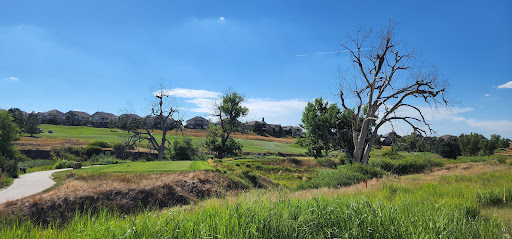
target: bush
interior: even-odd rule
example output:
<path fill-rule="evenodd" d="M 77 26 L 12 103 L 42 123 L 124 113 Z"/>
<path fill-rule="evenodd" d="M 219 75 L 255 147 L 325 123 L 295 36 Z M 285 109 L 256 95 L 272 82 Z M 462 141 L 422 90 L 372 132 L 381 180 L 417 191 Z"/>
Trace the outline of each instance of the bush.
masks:
<path fill-rule="evenodd" d="M 37 159 L 35 160 L 31 160 L 20 162 L 18 163 L 18 167 L 23 167 L 30 168 L 48 166 L 53 165 L 57 162 L 55 160 Z"/>
<path fill-rule="evenodd" d="M 444 164 L 439 160 L 429 158 L 415 157 L 409 157 L 398 160 L 382 159 L 378 162 L 372 161 L 371 165 L 379 167 L 384 170 L 395 174 L 402 175 L 410 174 L 421 173 L 428 169 L 435 167 L 439 167 Z"/>
<path fill-rule="evenodd" d="M 55 169 L 72 168 L 74 163 L 73 161 L 63 160 L 61 160 L 57 162 L 54 166 Z"/>
<path fill-rule="evenodd" d="M 112 156 L 111 156 L 109 152 L 105 152 L 107 153 L 97 155 L 93 155 L 89 160 L 89 162 L 91 162 L 95 164 L 107 165 L 110 164 L 117 164 L 121 162 L 126 162 L 118 159 Z"/>
<path fill-rule="evenodd" d="M 115 143 L 113 146 L 113 151 L 116 158 L 125 159 L 129 157 L 129 153 L 128 149 L 126 145 L 121 143 Z"/>
<path fill-rule="evenodd" d="M 64 160 L 79 161 L 84 161 L 85 159 L 83 151 L 84 150 L 80 148 L 66 147 L 60 147 L 58 148 L 53 148 L 50 152 L 52 159 L 56 161 Z"/>
<path fill-rule="evenodd" d="M 95 146 L 103 148 L 112 148 L 112 145 L 104 141 L 95 141 L 93 142 L 88 144 L 88 146 Z"/>
<path fill-rule="evenodd" d="M 88 159 L 95 155 L 99 155 L 99 154 L 103 153 L 103 149 L 101 147 L 95 146 L 88 146 L 84 148 L 84 152 Z"/>
<path fill-rule="evenodd" d="M 193 144 L 192 139 L 189 137 L 182 137 L 184 138 L 179 138 L 174 141 L 173 146 L 174 160 L 197 160 L 198 158 L 198 151 L 197 147 Z"/>
<path fill-rule="evenodd" d="M 382 155 L 382 156 L 387 158 L 390 159 L 395 160 L 404 158 L 405 157 L 401 155 L 396 151 L 389 149 L 391 150 L 385 150 Z"/>
<path fill-rule="evenodd" d="M 368 179 L 375 178 L 382 178 L 386 173 L 386 171 L 385 171 L 379 167 L 377 167 L 370 165 L 364 165 L 356 163 L 357 164 L 343 166 L 347 169 L 347 170 L 365 175 Z"/>
<path fill-rule="evenodd" d="M 333 159 L 325 157 L 326 158 L 316 158 L 315 160 L 317 164 L 323 167 L 330 168 L 336 168 L 336 163 Z"/>
<path fill-rule="evenodd" d="M 370 165 L 352 164 L 354 165 L 347 165 L 339 166 L 337 170 L 324 170 L 320 171 L 318 176 L 306 182 L 299 185 L 298 188 L 299 189 L 319 188 L 324 187 L 337 188 L 351 185 L 356 184 L 368 179 L 377 178 L 381 178 L 387 173 L 379 167 L 377 167 Z"/>
<path fill-rule="evenodd" d="M 342 167 L 336 170 L 321 170 L 316 178 L 314 178 L 304 183 L 298 185 L 298 189 L 306 189 L 326 187 L 333 188 L 337 188 L 347 186 L 358 183 L 368 178 L 359 173 L 348 170 Z"/>
<path fill-rule="evenodd" d="M 436 148 L 436 153 L 445 158 L 454 159 L 461 155 L 461 151 L 458 143 L 457 142 L 447 141 L 443 141 L 439 143 L 438 144 Z"/>
<path fill-rule="evenodd" d="M 18 177 L 18 169 L 17 162 L 14 160 L 10 160 L 4 156 L 1 156 L 0 154 L 0 167 L 2 170 L 2 174 L 6 173 L 9 177 L 16 178 Z"/>

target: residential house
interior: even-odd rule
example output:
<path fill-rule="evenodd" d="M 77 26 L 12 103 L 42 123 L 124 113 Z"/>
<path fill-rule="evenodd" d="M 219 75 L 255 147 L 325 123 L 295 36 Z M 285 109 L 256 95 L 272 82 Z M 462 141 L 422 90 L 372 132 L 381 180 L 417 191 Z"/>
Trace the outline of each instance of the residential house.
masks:
<path fill-rule="evenodd" d="M 154 128 L 158 129 L 160 129 L 163 127 L 162 126 L 159 119 L 156 117 L 154 117 L 149 115 L 144 118 L 145 122 L 145 127 L 152 129 Z M 167 118 L 165 121 L 165 127 L 168 129 L 173 129 L 179 127 L 177 126 L 181 126 L 181 121 L 177 121 L 171 118 Z"/>
<path fill-rule="evenodd" d="M 283 134 L 285 135 L 289 135 L 293 137 L 300 136 L 302 136 L 302 128 L 297 126 L 284 126 L 283 129 Z"/>
<path fill-rule="evenodd" d="M 62 118 L 63 119 L 62 124 L 67 125 L 71 125 L 75 126 L 86 125 L 89 123 L 89 118 L 92 116 L 88 114 L 89 113 L 79 111 L 75 111 L 71 110 L 64 114 Z"/>
<path fill-rule="evenodd" d="M 62 124 L 62 120 L 64 115 L 65 114 L 60 111 L 55 109 L 50 111 L 42 113 L 41 112 L 37 113 L 39 121 L 39 123 L 44 124 L 53 124 L 57 125 Z"/>
<path fill-rule="evenodd" d="M 186 121 L 186 123 L 185 127 L 191 129 L 207 129 L 209 124 L 209 121 L 203 117 L 197 116 Z"/>
<path fill-rule="evenodd" d="M 439 139 L 443 141 L 449 141 L 457 143 L 459 139 L 458 136 L 448 135 L 442 135 L 444 136 L 440 136 Z"/>
<path fill-rule="evenodd" d="M 390 146 L 394 143 L 395 143 L 397 139 L 401 138 L 402 137 L 395 132 L 391 132 L 386 134 L 385 134 L 380 138 L 382 142 L 382 144 L 386 146 Z"/>
<path fill-rule="evenodd" d="M 110 120 L 112 120 L 116 123 L 119 119 L 120 118 L 114 115 L 114 114 L 103 112 L 95 112 L 90 118 L 90 122 L 92 126 L 97 127 L 108 127 L 108 124 Z"/>

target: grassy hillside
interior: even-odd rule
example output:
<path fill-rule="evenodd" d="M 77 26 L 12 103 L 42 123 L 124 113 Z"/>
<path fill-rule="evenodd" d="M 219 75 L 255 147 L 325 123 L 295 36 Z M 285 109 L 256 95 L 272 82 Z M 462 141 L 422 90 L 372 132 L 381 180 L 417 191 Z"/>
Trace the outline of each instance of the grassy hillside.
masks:
<path fill-rule="evenodd" d="M 127 134 L 126 132 L 121 130 L 113 130 L 105 128 L 98 128 L 83 126 L 73 126 L 51 125 L 44 124 L 39 127 L 44 129 L 44 133 L 37 135 L 37 137 L 52 139 L 58 138 L 83 140 L 85 143 L 99 140 L 113 143 L 117 142 L 121 142 L 121 137 Z M 286 143 L 284 142 L 294 142 L 289 139 L 275 139 L 279 142 L 271 142 L 269 137 L 246 136 L 252 139 L 239 139 L 244 145 L 243 151 L 251 153 L 262 153 L 267 152 L 272 153 L 301 154 L 306 152 L 306 150 L 294 144 Z M 204 139 L 203 137 L 191 137 L 194 143 L 199 146 L 203 145 Z M 171 130 L 168 136 L 172 140 L 176 138 L 181 137 L 181 133 L 177 133 Z M 39 141 L 38 143 L 45 144 L 36 138 L 25 137 L 20 141 L 27 142 Z M 155 136 L 158 138 L 162 136 L 155 130 Z M 205 134 L 197 134 L 197 131 L 190 135 L 196 135 L 201 136 Z M 48 129 L 52 129 L 54 133 L 48 133 Z M 239 135 L 236 137 L 244 137 Z M 145 144 L 141 144 L 141 146 L 145 146 Z"/>

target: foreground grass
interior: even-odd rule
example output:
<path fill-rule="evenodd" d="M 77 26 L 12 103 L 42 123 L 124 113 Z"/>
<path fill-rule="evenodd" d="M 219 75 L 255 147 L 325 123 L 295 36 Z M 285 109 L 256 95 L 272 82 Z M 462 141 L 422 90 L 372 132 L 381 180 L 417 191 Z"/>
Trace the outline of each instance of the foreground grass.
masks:
<path fill-rule="evenodd" d="M 242 199 L 234 203 L 210 203 L 199 209 L 193 210 L 178 208 L 163 213 L 155 212 L 143 212 L 138 215 L 126 217 L 118 214 L 105 212 L 97 216 L 77 215 L 71 223 L 63 228 L 54 227 L 44 228 L 29 223 L 17 224 L 0 229 L 3 238 L 176 238 L 324 238 L 328 237 L 361 238 L 425 238 L 429 237 L 456 238 L 506 238 L 504 228 L 500 221 L 483 217 L 473 217 L 474 208 L 466 206 L 434 205 L 427 202 L 419 203 L 406 201 L 396 204 L 390 204 L 360 197 L 321 197 L 308 200 L 292 200 L 280 199 L 276 202 L 266 197 L 260 200 Z"/>
<path fill-rule="evenodd" d="M 510 238 L 512 225 L 508 224 L 511 216 L 493 212 L 511 212 L 512 205 L 508 203 L 495 207 L 480 200 L 482 193 L 509 188 L 512 181 L 511 166 L 507 164 L 479 163 L 448 170 L 441 170 L 427 174 L 385 178 L 377 184 L 371 184 L 373 189 L 354 192 L 347 194 L 341 193 L 344 188 L 336 189 L 318 189 L 294 192 L 270 191 L 251 191 L 238 196 L 221 199 L 211 199 L 192 206 L 174 208 L 162 211 L 143 211 L 134 215 L 122 215 L 104 210 L 101 214 L 78 214 L 70 224 L 45 227 L 24 221 L 0 221 L 0 237 L 7 238 L 181 238 L 321 238 L 329 237 L 364 238 Z M 507 201 L 510 195 L 506 194 Z"/>

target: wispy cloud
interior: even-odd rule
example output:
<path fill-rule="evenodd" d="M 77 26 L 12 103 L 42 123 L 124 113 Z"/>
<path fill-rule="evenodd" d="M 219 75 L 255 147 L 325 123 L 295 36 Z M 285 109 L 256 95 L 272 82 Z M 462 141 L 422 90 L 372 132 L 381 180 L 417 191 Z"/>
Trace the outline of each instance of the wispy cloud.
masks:
<path fill-rule="evenodd" d="M 301 57 L 313 55 L 323 55 L 327 54 L 340 53 L 348 52 L 351 50 L 342 50 L 340 51 L 333 51 L 323 52 L 319 52 L 307 54 L 299 54 L 295 56 Z M 363 50 L 361 51 L 372 49 L 370 48 L 365 48 L 360 50 Z"/>
<path fill-rule="evenodd" d="M 186 102 L 191 103 L 196 105 L 198 107 L 192 108 L 188 108 L 187 110 L 192 112 L 201 113 L 210 113 L 211 111 L 212 106 L 215 100 L 210 98 L 211 99 L 201 98 L 195 98 L 197 99 L 186 100 Z"/>
<path fill-rule="evenodd" d="M 165 94 L 167 95 L 171 95 L 176 97 L 185 98 L 208 98 L 206 99 L 212 98 L 216 98 L 222 95 L 218 92 L 202 90 L 189 89 L 179 88 L 175 88 L 177 89 L 165 90 Z"/>
<path fill-rule="evenodd" d="M 492 96 L 490 94 L 486 94 L 483 96 L 487 97 Z"/>
<path fill-rule="evenodd" d="M 16 81 L 19 80 L 19 77 L 11 76 L 9 77 L 5 77 L 2 79 L 7 80 L 12 80 Z"/>
<path fill-rule="evenodd" d="M 508 88 L 512 88 L 512 81 L 510 81 L 506 83 L 498 86 L 497 88 L 499 89 Z"/>

